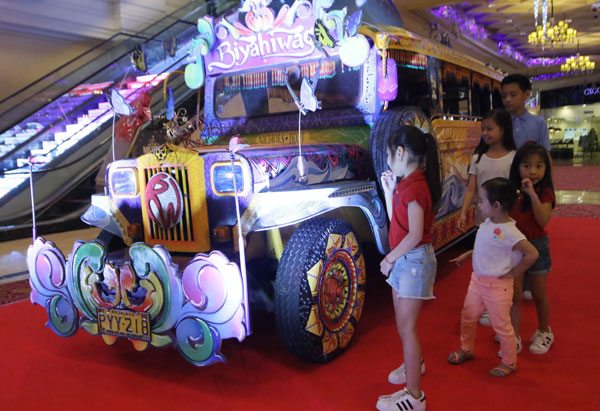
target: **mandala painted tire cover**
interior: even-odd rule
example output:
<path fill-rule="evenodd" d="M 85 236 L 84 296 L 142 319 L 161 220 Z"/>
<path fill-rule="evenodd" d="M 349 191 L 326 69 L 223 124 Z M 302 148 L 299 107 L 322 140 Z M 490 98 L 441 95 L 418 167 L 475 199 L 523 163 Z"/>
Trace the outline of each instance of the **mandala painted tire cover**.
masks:
<path fill-rule="evenodd" d="M 316 362 L 326 362 L 343 352 L 352 339 L 362 312 L 365 294 L 366 276 L 364 258 L 358 241 L 349 224 L 342 220 L 319 218 L 304 223 L 296 230 L 287 243 L 278 268 L 275 284 L 275 314 L 279 333 L 290 351 L 304 359 Z"/>

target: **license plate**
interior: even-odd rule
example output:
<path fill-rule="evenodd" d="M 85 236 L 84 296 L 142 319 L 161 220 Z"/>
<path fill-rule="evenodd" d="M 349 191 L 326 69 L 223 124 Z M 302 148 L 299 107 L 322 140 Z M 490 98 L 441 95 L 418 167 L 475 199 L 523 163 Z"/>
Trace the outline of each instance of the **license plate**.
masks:
<path fill-rule="evenodd" d="M 145 313 L 97 307 L 97 315 L 100 333 L 110 335 L 151 342 L 151 335 L 149 315 Z"/>

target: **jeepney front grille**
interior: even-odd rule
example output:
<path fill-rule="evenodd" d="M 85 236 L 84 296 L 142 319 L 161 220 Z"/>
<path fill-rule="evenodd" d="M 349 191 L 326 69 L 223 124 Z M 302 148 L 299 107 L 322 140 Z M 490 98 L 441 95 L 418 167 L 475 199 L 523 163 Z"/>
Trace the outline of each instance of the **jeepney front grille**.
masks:
<path fill-rule="evenodd" d="M 157 224 L 152 219 L 148 218 L 149 228 L 149 234 L 152 240 L 169 241 L 194 241 L 194 231 L 192 217 L 192 211 L 190 201 L 190 189 L 187 169 L 181 165 L 172 165 L 168 166 L 164 166 L 148 167 L 144 169 L 145 187 L 154 175 L 160 172 L 164 172 L 169 174 L 176 180 L 183 195 L 183 210 L 181 220 L 174 226 L 166 230 Z"/>

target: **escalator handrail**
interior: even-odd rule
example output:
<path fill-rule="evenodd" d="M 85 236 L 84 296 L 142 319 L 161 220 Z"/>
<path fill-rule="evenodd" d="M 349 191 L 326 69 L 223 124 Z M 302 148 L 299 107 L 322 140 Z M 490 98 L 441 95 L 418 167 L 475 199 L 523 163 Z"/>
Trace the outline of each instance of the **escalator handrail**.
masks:
<path fill-rule="evenodd" d="M 0 105 L 1 105 L 21 93 L 47 78 L 60 71 L 64 68 L 70 65 L 76 61 L 82 58 L 86 55 L 101 47 L 107 43 L 111 42 L 115 38 L 119 36 L 123 36 L 143 38 L 143 37 L 122 32 L 119 32 L 114 34 L 110 37 L 75 57 L 43 76 L 32 82 L 15 92 L 1 100 L 0 101 Z M 0 114 L 1 118 L 6 112 L 13 110 L 11 109 L 5 111 Z M 42 92 L 46 90 L 51 86 L 49 86 L 39 91 Z M 73 71 L 65 75 L 67 76 L 73 73 Z"/>
<path fill-rule="evenodd" d="M 20 117 L 19 120 L 12 122 L 12 124 L 5 128 L 7 130 L 12 128 L 21 123 L 28 118 L 44 107 L 45 107 L 64 95 L 78 85 L 76 85 L 57 96 L 53 98 L 44 105 L 36 108 L 29 112 L 25 115 Z M 100 68 L 79 82 L 80 85 L 97 75 L 105 69 L 110 66 L 116 62 L 129 55 L 132 50 L 128 50 L 110 62 Z M 144 44 L 154 40 L 154 37 L 161 35 L 164 31 L 170 29 L 174 25 L 181 22 L 185 23 L 190 24 L 189 22 L 181 21 L 176 21 L 162 30 L 153 37 L 145 40 Z M 78 68 L 77 70 L 81 69 L 87 65 L 86 64 Z M 5 114 L 12 110 L 9 110 L 3 114 Z M 93 61 L 88 64 L 93 64 Z M 73 72 L 68 75 L 73 74 L 74 70 Z"/>
<path fill-rule="evenodd" d="M 42 137 L 47 132 L 53 128 L 57 126 L 65 120 L 68 115 L 79 110 L 93 102 L 95 100 L 99 100 L 104 97 L 101 95 L 92 95 L 91 97 L 80 104 L 71 109 L 64 117 L 57 117 L 56 121 L 51 123 L 45 127 L 25 141 L 17 145 L 11 150 L 6 152 L 0 156 L 0 163 L 6 160 L 10 159 L 10 157 L 18 153 L 36 140 Z M 10 169 L 3 168 L 2 172 L 10 171 Z"/>
<path fill-rule="evenodd" d="M 2 174 L 8 175 L 21 174 L 27 174 L 30 172 L 23 167 L 14 167 L 16 168 L 2 170 Z M 68 167 L 73 164 L 81 160 L 81 159 L 72 162 L 66 165 L 61 164 L 61 165 L 48 168 L 40 168 L 39 171 L 35 171 L 34 173 L 49 172 Z M 53 162 L 59 158 L 57 156 L 50 161 L 46 163 L 41 167 L 43 167 Z M 143 91 L 143 87 L 138 90 L 136 90 L 134 94 L 139 94 Z M 105 114 L 101 114 L 92 120 L 95 121 Z M 56 147 L 49 151 L 49 153 L 55 150 L 59 147 Z M 182 60 L 179 60 L 172 65 L 175 65 Z M 99 145 L 103 145 L 105 143 L 104 141 Z M 156 86 L 160 89 L 163 86 Z M 25 170 L 23 171 L 17 171 L 19 170 Z M 101 97 L 100 95 L 96 97 Z M 161 74 L 161 73 L 156 76 Z"/>
<path fill-rule="evenodd" d="M 70 167 L 86 158 L 85 156 L 71 161 L 68 163 L 60 163 L 51 167 L 45 167 L 49 164 L 53 162 L 53 161 L 44 164 L 32 173 L 34 175 L 42 175 Z M 29 184 L 26 179 L 20 185 L 15 187 L 15 193 L 11 196 L 4 196 L 0 198 L 0 207 L 5 205 L 10 199 L 20 191 L 19 187 L 24 187 Z M 174 88 L 174 94 L 181 88 L 188 91 L 192 91 L 186 86 L 184 81 L 181 81 L 179 85 Z M 112 140 L 111 137 L 107 137 L 100 142 L 93 151 L 95 151 Z M 20 167 L 24 171 L 19 171 L 19 169 L 14 169 L 12 173 L 6 173 L 9 174 L 29 174 L 30 171 L 26 168 Z M 75 146 L 68 148 L 66 154 L 73 153 L 77 146 Z M 161 93 L 161 86 L 154 87 L 154 92 L 158 92 Z M 155 103 L 151 106 L 160 105 L 162 103 Z M 184 97 L 179 96 L 175 98 L 178 100 Z M 167 67 L 166 71 L 172 68 L 174 66 Z M 86 142 L 83 139 L 82 142 Z M 57 158 L 52 160 L 57 160 Z"/>
<path fill-rule="evenodd" d="M 172 19 L 174 15 L 180 13 L 189 6 L 189 3 L 158 20 L 141 30 L 137 33 L 133 34 L 119 31 L 103 41 L 73 58 L 67 62 L 43 76 L 25 86 L 8 96 L 0 100 L 0 105 L 1 105 L 15 96 L 34 86 L 34 85 L 51 76 L 65 67 L 80 59 L 91 52 L 111 41 L 119 35 L 147 40 L 148 38 L 141 35 L 144 32 L 150 27 L 154 26 L 168 19 Z M 73 72 L 87 64 L 86 62 L 85 64 L 65 75 L 65 77 L 71 75 Z M 10 111 L 10 109 L 0 113 L 1 118 L 6 112 Z M 210 1 L 207 2 L 197 7 L 197 9 L 211 2 Z M 40 91 L 41 93 L 51 86 L 49 86 Z M 192 13 L 188 11 L 187 14 Z"/>
<path fill-rule="evenodd" d="M 10 129 L 22 122 L 42 108 L 50 104 L 68 92 L 72 87 L 59 95 L 54 97 L 46 104 L 35 109 L 22 117 L 18 120 L 12 122 L 12 124 L 6 127 L 2 131 Z M 154 41 L 154 39 L 168 30 L 178 23 L 183 23 L 193 25 L 197 24 L 195 22 L 191 22 L 179 19 L 175 19 L 172 23 L 153 35 L 153 36 L 144 40 L 144 44 Z M 107 64 L 78 83 L 81 84 L 93 77 L 110 65 L 128 55 L 131 51 L 131 49 L 113 60 L 112 62 Z M 186 8 L 187 6 L 184 7 L 157 21 L 152 25 L 155 25 L 167 19 L 173 19 L 172 15 Z M 196 8 L 195 10 L 205 7 L 208 8 L 211 3 L 217 0 L 212 0 L 204 3 Z M 88 64 L 92 64 L 94 62 L 88 62 L 65 76 L 66 77 L 73 74 L 76 71 L 83 68 Z M 229 6 L 221 10 L 224 13 L 233 6 Z M 12 110 L 10 109 L 1 114 L 0 117 Z M 227 1 L 227 3 L 237 4 L 237 2 L 231 1 Z M 37 135 L 26 141 L 31 142 Z M 34 85 L 31 84 L 24 89 Z M 190 11 L 187 14 L 194 12 Z M 146 30 L 145 28 L 140 33 Z M 45 90 L 51 86 L 48 86 Z"/>
<path fill-rule="evenodd" d="M 28 145 L 29 145 L 41 137 L 46 129 L 45 127 L 43 130 L 37 133 L 11 150 L 0 156 L 0 162 L 8 159 L 15 154 Z M 114 64 L 114 62 L 119 60 L 127 56 L 129 52 L 126 52 L 111 62 L 101 67 L 82 81 L 82 83 L 92 78 L 100 73 L 108 67 Z M 166 27 L 154 36 L 158 36 L 170 29 L 176 24 L 181 23 L 189 24 L 193 27 L 193 24 L 186 21 L 181 21 L 177 20 L 170 25 Z M 41 107 L 18 121 L 10 127 L 12 127 L 21 123 L 36 112 L 41 109 Z M 71 113 L 81 106 L 77 106 L 68 112 Z M 62 95 L 45 105 L 48 105 L 65 94 L 60 94 Z M 144 42 L 149 42 L 154 40 L 154 38 L 150 38 Z M 187 57 L 182 57 L 178 62 L 185 58 Z M 56 126 L 55 122 L 52 126 Z"/>

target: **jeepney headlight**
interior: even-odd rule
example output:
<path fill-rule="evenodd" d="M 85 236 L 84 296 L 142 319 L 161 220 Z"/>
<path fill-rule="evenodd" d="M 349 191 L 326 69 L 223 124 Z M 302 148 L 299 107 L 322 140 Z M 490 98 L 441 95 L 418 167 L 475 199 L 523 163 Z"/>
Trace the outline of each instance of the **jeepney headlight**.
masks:
<path fill-rule="evenodd" d="M 232 170 L 231 164 L 223 163 L 219 164 L 215 164 L 212 169 L 212 181 L 214 192 L 218 195 L 233 195 L 234 189 L 234 185 L 233 178 L 235 178 L 235 182 L 238 193 L 244 192 L 244 178 L 242 166 L 239 164 L 235 164 Z"/>
<path fill-rule="evenodd" d="M 110 170 L 109 177 L 111 193 L 116 196 L 121 196 L 132 197 L 137 195 L 138 193 L 137 174 L 135 169 L 131 168 L 118 168 L 114 170 Z"/>

